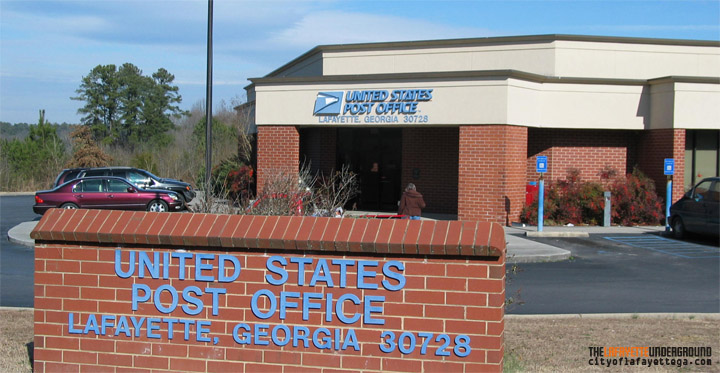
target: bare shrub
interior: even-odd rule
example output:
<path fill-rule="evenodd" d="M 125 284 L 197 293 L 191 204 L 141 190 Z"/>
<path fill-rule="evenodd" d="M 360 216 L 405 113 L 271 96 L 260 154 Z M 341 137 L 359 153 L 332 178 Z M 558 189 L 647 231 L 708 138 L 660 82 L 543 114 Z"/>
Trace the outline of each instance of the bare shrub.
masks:
<path fill-rule="evenodd" d="M 312 191 L 311 187 L 316 179 L 311 174 L 308 167 L 303 167 L 298 173 L 278 169 L 268 170 L 263 188 L 254 200 L 247 201 L 244 210 L 246 213 L 254 215 L 272 215 L 276 216 L 299 215 L 305 215 L 309 204 L 311 200 Z"/>
<path fill-rule="evenodd" d="M 317 174 L 313 175 L 310 170 L 310 165 L 306 164 L 296 173 L 283 170 L 268 170 L 263 189 L 254 200 L 248 201 L 244 211 L 249 214 L 258 215 L 281 215 L 332 216 L 335 209 L 344 207 L 347 202 L 358 194 L 359 190 L 357 175 L 350 171 L 349 166 L 343 166 L 341 170 L 332 172 L 328 175 Z"/>
<path fill-rule="evenodd" d="M 353 198 L 359 193 L 358 175 L 351 171 L 348 165 L 343 165 L 339 171 L 331 171 L 330 176 L 318 175 L 315 179 L 311 201 L 311 205 L 313 210 L 313 215 L 320 216 L 331 216 L 337 208 L 343 208 Z"/>

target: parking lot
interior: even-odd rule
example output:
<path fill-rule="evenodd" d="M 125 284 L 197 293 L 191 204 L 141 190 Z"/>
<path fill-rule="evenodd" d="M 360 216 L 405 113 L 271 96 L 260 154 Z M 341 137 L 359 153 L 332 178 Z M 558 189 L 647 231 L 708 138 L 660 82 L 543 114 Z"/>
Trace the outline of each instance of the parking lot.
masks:
<path fill-rule="evenodd" d="M 701 237 L 680 241 L 664 237 L 658 233 L 632 234 L 592 234 L 588 237 L 532 238 L 536 241 L 572 251 L 571 259 L 562 262 L 517 264 L 515 275 L 510 271 L 506 294 L 520 301 L 508 307 L 508 313 L 526 314 L 577 313 L 648 313 L 671 312 L 720 312 L 720 249 L 712 237 Z M 509 271 L 514 268 L 508 264 Z"/>
<path fill-rule="evenodd" d="M 603 238 L 619 243 L 630 246 L 654 251 L 683 258 L 694 259 L 708 259 L 720 257 L 720 247 L 716 247 L 685 241 L 673 239 L 655 235 L 634 235 L 632 236 L 608 236 Z"/>

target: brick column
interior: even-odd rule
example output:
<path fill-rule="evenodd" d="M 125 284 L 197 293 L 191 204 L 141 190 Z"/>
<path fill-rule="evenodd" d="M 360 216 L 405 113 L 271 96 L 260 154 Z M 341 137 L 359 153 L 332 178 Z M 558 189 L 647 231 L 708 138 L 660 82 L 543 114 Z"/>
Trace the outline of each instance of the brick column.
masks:
<path fill-rule="evenodd" d="M 269 174 L 273 172 L 298 172 L 299 168 L 299 148 L 300 138 L 297 128 L 293 126 L 258 126 L 257 180 L 257 190 L 258 194 L 261 192 L 265 181 Z"/>
<path fill-rule="evenodd" d="M 524 200 L 526 173 L 527 141 L 527 128 L 504 125 L 490 125 L 486 126 L 460 126 L 459 147 L 458 220 L 487 221 L 508 224 L 519 219 L 519 215 Z"/>
<path fill-rule="evenodd" d="M 638 165 L 641 171 L 654 180 L 658 194 L 664 198 L 665 194 L 666 179 L 663 168 L 665 158 L 674 158 L 675 162 L 675 170 L 672 197 L 672 201 L 674 202 L 681 198 L 684 192 L 684 178 L 685 166 L 684 162 L 685 158 L 684 154 L 685 148 L 685 129 L 663 129 L 647 130 L 642 133 L 638 150 Z"/>

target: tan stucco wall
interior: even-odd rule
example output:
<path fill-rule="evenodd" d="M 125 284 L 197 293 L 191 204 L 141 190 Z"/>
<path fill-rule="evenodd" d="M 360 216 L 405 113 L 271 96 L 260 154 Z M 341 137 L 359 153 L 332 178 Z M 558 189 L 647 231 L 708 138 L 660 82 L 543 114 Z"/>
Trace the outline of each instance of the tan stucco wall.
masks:
<path fill-rule="evenodd" d="M 624 129 L 643 129 L 646 111 L 641 99 L 644 87 L 639 85 L 624 86 L 618 85 L 534 83 L 516 79 L 400 83 L 396 82 L 372 84 L 276 85 L 257 88 L 257 125 L 320 125 L 318 118 L 311 114 L 317 93 L 321 91 L 338 91 L 380 89 L 385 90 L 419 88 L 433 89 L 433 100 L 419 103 L 420 114 L 429 116 L 429 122 L 414 126 L 443 125 L 505 124 L 535 127 Z M 344 124 L 357 126 L 367 124 L 363 122 L 359 124 Z"/>
<path fill-rule="evenodd" d="M 711 84 L 675 83 L 675 102 L 674 128 L 697 129 L 720 129 L 720 85 Z"/>
<path fill-rule="evenodd" d="M 556 41 L 555 70 L 555 76 L 566 77 L 578 77 L 624 79 L 650 79 L 668 76 L 720 76 L 720 48 L 692 46 L 610 43 L 596 43 L 569 41 Z"/>
<path fill-rule="evenodd" d="M 550 40 L 542 42 L 534 41 L 506 43 L 496 43 L 469 45 L 458 45 L 402 48 L 398 47 L 382 49 L 374 48 L 363 48 L 353 51 L 324 50 L 278 70 L 276 76 L 300 76 L 378 74 L 390 74 L 424 72 L 515 70 L 548 76 L 618 79 L 649 79 L 667 76 L 720 76 L 720 48 L 709 46 L 642 43 L 633 43 L 564 40 Z"/>
<path fill-rule="evenodd" d="M 324 75 L 339 75 L 427 72 L 464 71 L 475 71 L 511 69 L 545 75 L 554 75 L 554 49 L 551 43 L 542 44 L 514 45 L 501 45 L 477 47 L 467 47 L 412 49 L 378 51 L 334 52 L 325 53 Z"/>
<path fill-rule="evenodd" d="M 270 79 L 260 79 L 248 88 L 248 96 L 256 100 L 256 120 L 258 125 L 366 126 L 363 114 L 359 124 L 321 124 L 312 112 L 317 92 L 324 91 L 419 89 L 433 89 L 433 101 L 420 103 L 421 115 L 427 115 L 430 121 L 420 124 L 391 124 L 395 126 L 424 126 L 504 124 L 534 127 L 606 129 L 719 128 L 720 124 L 720 50 L 717 43 L 707 42 L 580 37 L 560 37 L 554 40 L 543 37 L 519 37 L 427 42 L 371 44 L 358 46 L 330 46 L 314 50 L 270 74 Z"/>

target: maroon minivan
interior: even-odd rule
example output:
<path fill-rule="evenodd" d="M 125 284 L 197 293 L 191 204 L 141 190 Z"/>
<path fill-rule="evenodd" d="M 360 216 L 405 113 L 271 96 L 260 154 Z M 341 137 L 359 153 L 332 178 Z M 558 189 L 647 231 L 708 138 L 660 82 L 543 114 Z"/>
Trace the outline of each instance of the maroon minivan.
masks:
<path fill-rule="evenodd" d="M 90 209 L 102 209 L 135 210 L 161 212 L 166 212 L 183 210 L 186 206 L 177 193 L 165 190 L 141 189 L 131 184 L 123 178 L 106 176 L 104 177 L 89 177 L 70 181 L 48 191 L 39 191 L 35 193 L 35 204 L 32 210 L 39 215 L 51 208 L 58 208 L 75 209 L 79 208 Z"/>

